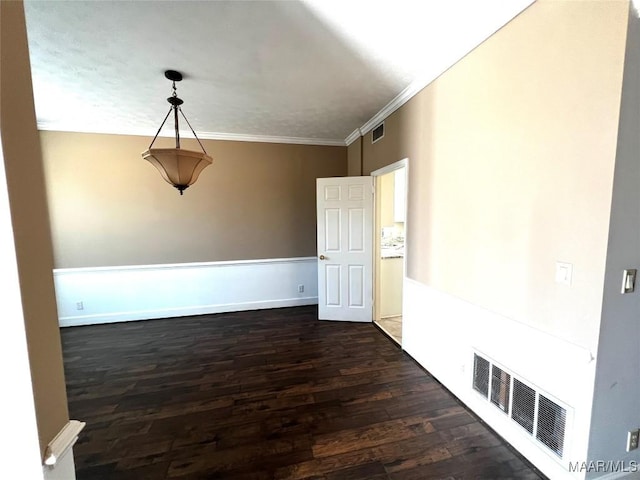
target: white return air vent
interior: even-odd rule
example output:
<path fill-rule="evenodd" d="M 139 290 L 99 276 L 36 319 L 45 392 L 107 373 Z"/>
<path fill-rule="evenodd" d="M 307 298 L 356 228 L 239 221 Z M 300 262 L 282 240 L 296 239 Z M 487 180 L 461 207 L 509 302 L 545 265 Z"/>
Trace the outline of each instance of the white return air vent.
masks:
<path fill-rule="evenodd" d="M 474 363 L 472 387 L 482 396 L 504 413 L 516 424 L 559 458 L 563 456 L 567 415 L 567 410 L 553 401 L 543 392 L 536 390 L 501 367 L 496 366 L 493 362 L 474 352 Z"/>
<path fill-rule="evenodd" d="M 376 142 L 384 137 L 384 122 L 383 122 L 373 129 L 371 133 L 372 144 Z"/>

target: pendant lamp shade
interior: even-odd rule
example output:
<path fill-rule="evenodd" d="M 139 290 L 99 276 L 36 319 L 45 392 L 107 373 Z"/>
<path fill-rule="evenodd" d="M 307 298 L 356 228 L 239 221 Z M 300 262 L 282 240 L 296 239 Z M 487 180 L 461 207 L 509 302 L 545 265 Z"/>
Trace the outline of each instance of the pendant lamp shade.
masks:
<path fill-rule="evenodd" d="M 142 158 L 150 162 L 160 173 L 165 180 L 179 190 L 180 194 L 197 180 L 202 170 L 212 163 L 212 159 L 207 153 L 182 111 L 181 107 L 183 100 L 177 97 L 175 82 L 182 80 L 182 74 L 176 71 L 170 70 L 165 72 L 165 77 L 173 82 L 173 95 L 167 99 L 171 106 L 157 133 L 148 149 L 142 153 Z M 166 121 L 172 112 L 174 119 L 175 140 L 176 148 L 152 148 L 154 143 Z M 178 112 L 182 115 L 202 149 L 202 152 L 181 149 L 178 118 Z"/>
<path fill-rule="evenodd" d="M 143 152 L 142 157 L 156 167 L 165 180 L 179 190 L 181 194 L 186 188 L 195 183 L 202 170 L 212 163 L 212 158 L 204 152 L 199 152 L 181 149 L 165 148 L 154 148 Z"/>

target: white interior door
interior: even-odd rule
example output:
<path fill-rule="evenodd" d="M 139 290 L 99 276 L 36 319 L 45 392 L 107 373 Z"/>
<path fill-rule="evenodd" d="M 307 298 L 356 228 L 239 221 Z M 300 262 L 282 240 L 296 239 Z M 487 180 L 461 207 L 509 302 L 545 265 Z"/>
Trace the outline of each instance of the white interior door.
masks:
<path fill-rule="evenodd" d="M 317 224 L 319 318 L 325 320 L 372 321 L 373 281 L 373 184 L 372 177 L 342 177 L 317 179 Z"/>

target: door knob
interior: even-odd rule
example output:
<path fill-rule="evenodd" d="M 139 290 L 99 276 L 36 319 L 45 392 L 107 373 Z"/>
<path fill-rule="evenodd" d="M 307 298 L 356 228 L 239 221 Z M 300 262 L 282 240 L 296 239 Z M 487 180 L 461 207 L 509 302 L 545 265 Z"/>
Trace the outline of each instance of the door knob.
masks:
<path fill-rule="evenodd" d="M 324 255 L 320 255 L 319 258 L 321 260 L 325 260 L 326 257 Z"/>

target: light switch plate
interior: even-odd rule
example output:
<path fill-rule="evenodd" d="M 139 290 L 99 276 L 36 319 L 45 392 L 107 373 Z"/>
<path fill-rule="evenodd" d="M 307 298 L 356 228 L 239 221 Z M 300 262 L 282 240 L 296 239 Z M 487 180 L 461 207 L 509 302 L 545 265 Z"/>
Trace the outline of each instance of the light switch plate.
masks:
<path fill-rule="evenodd" d="M 572 277 L 572 269 L 573 267 L 571 263 L 561 262 L 556 262 L 556 266 L 555 279 L 556 283 L 567 285 L 571 285 Z"/>
<path fill-rule="evenodd" d="M 625 269 L 623 272 L 623 277 L 621 291 L 622 294 L 633 292 L 635 288 L 635 284 L 637 271 L 636 269 Z"/>
<path fill-rule="evenodd" d="M 640 435 L 640 430 L 634 430 L 628 432 L 627 440 L 627 444 L 626 451 L 629 452 L 629 451 L 634 450 L 638 448 L 639 439 Z"/>

